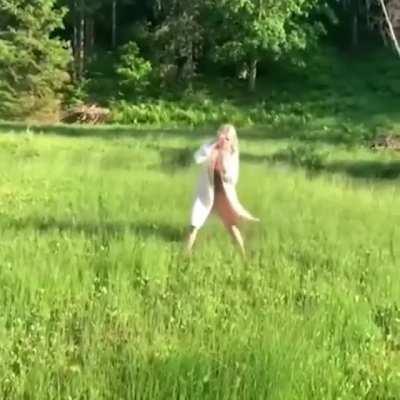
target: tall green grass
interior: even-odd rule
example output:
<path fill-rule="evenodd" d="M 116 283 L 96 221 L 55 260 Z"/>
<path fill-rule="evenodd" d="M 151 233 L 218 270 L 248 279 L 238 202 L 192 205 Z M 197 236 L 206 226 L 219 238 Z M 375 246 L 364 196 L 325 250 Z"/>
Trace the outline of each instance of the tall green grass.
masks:
<path fill-rule="evenodd" d="M 146 132 L 126 138 L 116 136 L 80 137 L 27 134 L 2 134 L 0 138 L 0 399 L 207 399 L 397 399 L 400 395 L 400 286 L 398 282 L 400 259 L 400 204 L 395 155 L 375 155 L 359 147 L 322 144 L 313 153 L 323 153 L 317 175 L 301 168 L 308 167 L 306 150 L 290 140 L 267 140 L 255 129 L 241 135 L 242 167 L 238 190 L 243 203 L 263 221 L 259 225 L 243 226 L 249 252 L 248 260 L 243 263 L 219 223 L 213 219 L 200 234 L 194 257 L 189 261 L 182 254 L 182 239 L 187 225 L 197 169 L 187 161 L 189 153 L 205 138 L 201 136 Z M 389 176 L 351 173 L 356 162 L 367 169 L 385 165 L 395 171 Z"/>

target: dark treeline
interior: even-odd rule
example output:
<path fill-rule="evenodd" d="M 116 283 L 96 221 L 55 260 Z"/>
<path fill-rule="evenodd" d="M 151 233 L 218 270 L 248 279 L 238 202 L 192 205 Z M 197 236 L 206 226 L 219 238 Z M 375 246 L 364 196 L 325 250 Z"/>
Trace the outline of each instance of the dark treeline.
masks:
<path fill-rule="evenodd" d="M 188 85 L 199 77 L 213 77 L 225 76 L 245 80 L 250 91 L 256 90 L 258 76 L 271 65 L 281 60 L 296 65 L 302 65 L 306 54 L 315 51 L 324 44 L 354 51 L 373 42 L 380 45 L 391 43 L 379 0 L 115 0 L 0 0 L 0 112 L 10 117 L 27 114 L 37 109 L 59 107 L 61 100 L 75 95 L 88 79 L 96 82 L 96 76 L 106 75 L 114 82 L 119 94 L 145 93 L 165 85 Z M 386 3 L 396 31 L 396 18 L 394 11 L 395 0 Z"/>

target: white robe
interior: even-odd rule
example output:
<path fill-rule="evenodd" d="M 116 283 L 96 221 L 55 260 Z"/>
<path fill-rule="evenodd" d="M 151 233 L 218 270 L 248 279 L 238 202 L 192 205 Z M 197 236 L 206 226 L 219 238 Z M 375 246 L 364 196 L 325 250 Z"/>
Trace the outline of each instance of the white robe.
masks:
<path fill-rule="evenodd" d="M 196 164 L 202 164 L 202 168 L 199 179 L 196 196 L 192 210 L 191 221 L 191 225 L 196 228 L 201 228 L 212 211 L 214 203 L 214 175 L 210 164 L 212 151 L 216 143 L 212 142 L 204 145 L 195 153 L 194 157 Z M 254 217 L 240 204 L 236 191 L 236 186 L 239 176 L 239 153 L 236 151 L 223 158 L 223 165 L 225 172 L 223 179 L 223 187 L 225 194 L 230 206 L 235 214 L 240 219 L 252 221 L 259 221 Z"/>

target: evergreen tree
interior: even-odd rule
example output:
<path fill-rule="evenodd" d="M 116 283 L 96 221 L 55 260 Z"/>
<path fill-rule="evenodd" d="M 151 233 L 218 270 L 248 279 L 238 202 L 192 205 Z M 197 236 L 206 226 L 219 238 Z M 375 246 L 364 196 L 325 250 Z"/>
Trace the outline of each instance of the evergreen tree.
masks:
<path fill-rule="evenodd" d="M 53 35 L 55 32 L 63 27 L 63 16 L 67 10 L 55 8 L 55 0 L 0 0 L 0 24 L 3 28 L 0 37 L 0 111 L 9 117 L 30 114 L 50 105 L 53 109 L 58 103 L 60 93 L 69 79 L 67 69 L 70 58 L 70 51 L 66 42 Z"/>

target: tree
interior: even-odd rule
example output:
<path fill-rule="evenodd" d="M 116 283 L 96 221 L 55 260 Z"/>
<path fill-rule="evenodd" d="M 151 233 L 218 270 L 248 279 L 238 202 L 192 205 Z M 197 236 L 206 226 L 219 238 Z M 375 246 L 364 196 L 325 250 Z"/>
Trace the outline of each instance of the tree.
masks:
<path fill-rule="evenodd" d="M 70 13 L 70 23 L 73 27 L 72 42 L 74 65 L 74 72 L 73 76 L 75 81 L 80 81 L 83 79 L 87 62 L 93 50 L 95 42 L 95 16 L 103 2 L 96 0 L 68 0 L 67 2 Z"/>
<path fill-rule="evenodd" d="M 183 80 L 190 80 L 194 76 L 197 62 L 201 54 L 204 35 L 204 31 L 202 25 L 202 14 L 205 9 L 205 4 L 204 0 L 161 0 L 157 2 L 158 15 L 163 19 L 156 29 L 155 40 L 161 48 L 160 56 L 162 62 L 176 65 L 178 69 L 177 76 Z"/>
<path fill-rule="evenodd" d="M 67 67 L 70 60 L 70 53 L 67 43 L 54 36 L 54 32 L 62 27 L 62 20 L 66 9 L 55 9 L 55 0 L 0 0 L 1 23 L 5 27 L 3 33 L 0 37 L 0 106 L 2 111 L 12 115 L 31 112 L 49 104 L 54 104 L 68 79 Z"/>
<path fill-rule="evenodd" d="M 66 17 L 66 24 L 67 28 L 66 37 L 70 38 L 72 43 L 74 60 L 74 81 L 78 83 L 84 79 L 90 64 L 95 58 L 99 51 L 107 49 L 113 53 L 121 42 L 120 35 L 119 36 L 120 20 L 122 16 L 126 26 L 135 25 L 135 18 L 134 7 L 132 12 L 132 7 L 136 5 L 135 0 L 58 0 L 64 3 L 69 11 Z M 133 18 L 129 13 L 133 14 Z"/>
<path fill-rule="evenodd" d="M 318 5 L 318 0 L 210 0 L 208 4 L 220 15 L 216 20 L 217 47 L 216 51 L 217 59 L 224 61 L 239 63 L 245 63 L 248 67 L 248 82 L 250 91 L 255 89 L 258 63 L 265 57 L 277 59 L 288 53 L 304 50 L 322 31 L 322 25 L 306 20 L 310 13 Z"/>
<path fill-rule="evenodd" d="M 116 71 L 120 79 L 120 83 L 121 87 L 131 93 L 137 93 L 148 85 L 150 81 L 150 77 L 152 69 L 150 62 L 141 57 L 137 44 L 133 42 L 128 42 L 126 45 L 122 46 L 119 60 Z"/>

